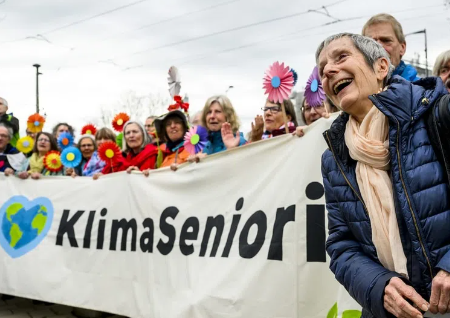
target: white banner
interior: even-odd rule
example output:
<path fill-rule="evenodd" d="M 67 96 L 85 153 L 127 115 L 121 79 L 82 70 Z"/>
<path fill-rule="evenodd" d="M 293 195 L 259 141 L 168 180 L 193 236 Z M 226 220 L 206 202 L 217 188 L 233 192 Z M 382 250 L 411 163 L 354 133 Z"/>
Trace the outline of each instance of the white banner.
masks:
<path fill-rule="evenodd" d="M 39 180 L 26 180 L 0 175 L 0 293 L 8 294 L 135 317 L 167 318 L 237 317 L 286 318 L 309 317 L 313 318 L 334 317 L 346 310 L 359 309 L 357 305 L 340 286 L 329 269 L 325 250 L 326 220 L 320 161 L 326 145 L 321 133 L 331 124 L 332 119 L 316 121 L 303 138 L 284 136 L 252 144 L 207 158 L 196 164 L 185 164 L 176 172 L 166 169 L 151 172 L 148 178 L 139 173 L 132 174 L 120 173 L 105 176 L 96 181 L 89 178 L 50 177 Z M 355 317 L 356 311 L 348 311 L 342 317 Z"/>

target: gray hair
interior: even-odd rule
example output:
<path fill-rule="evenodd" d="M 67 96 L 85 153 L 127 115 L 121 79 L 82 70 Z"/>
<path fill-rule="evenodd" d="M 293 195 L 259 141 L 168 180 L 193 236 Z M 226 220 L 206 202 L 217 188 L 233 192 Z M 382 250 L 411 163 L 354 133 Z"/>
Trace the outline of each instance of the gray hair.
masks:
<path fill-rule="evenodd" d="M 13 129 L 10 127 L 2 123 L 0 123 L 0 127 L 2 127 L 6 128 L 8 132 L 9 139 L 10 141 L 13 137 Z"/>
<path fill-rule="evenodd" d="M 139 128 L 143 136 L 143 142 L 141 146 L 141 150 L 145 148 L 145 146 L 146 146 L 151 143 L 151 139 L 148 135 L 142 123 L 135 121 L 129 120 L 131 121 L 126 122 L 123 129 L 123 135 L 122 150 L 128 153 L 132 149 L 128 147 L 128 146 L 125 139 L 125 132 L 128 125 L 132 124 L 136 124 Z"/>
<path fill-rule="evenodd" d="M 7 107 L 8 107 L 8 103 L 7 100 L 1 97 L 0 96 L 0 101 Z"/>
<path fill-rule="evenodd" d="M 436 58 L 436 60 L 433 69 L 433 76 L 439 76 L 441 68 L 447 64 L 450 60 L 450 50 L 443 52 Z"/>
<path fill-rule="evenodd" d="M 388 61 L 388 73 L 386 77 L 383 82 L 384 86 L 389 81 L 395 68 L 392 64 L 390 60 L 389 56 L 385 49 L 378 43 L 374 40 L 368 37 L 357 34 L 347 33 L 338 33 L 340 34 L 333 35 L 325 39 L 319 46 L 316 52 L 316 64 L 318 64 L 319 56 L 323 49 L 327 47 L 330 43 L 336 40 L 346 37 L 350 38 L 356 48 L 364 57 L 369 67 L 371 67 L 373 71 L 375 62 L 382 58 L 386 58 Z"/>

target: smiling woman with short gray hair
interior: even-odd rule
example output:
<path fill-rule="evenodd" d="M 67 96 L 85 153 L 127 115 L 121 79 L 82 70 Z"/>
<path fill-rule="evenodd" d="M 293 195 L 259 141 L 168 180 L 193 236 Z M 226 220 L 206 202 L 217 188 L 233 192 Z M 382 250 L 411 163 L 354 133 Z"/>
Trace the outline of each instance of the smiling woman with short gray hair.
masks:
<path fill-rule="evenodd" d="M 434 78 L 421 79 L 413 84 L 397 75 L 390 79 L 393 68 L 385 50 L 372 39 L 359 35 L 344 33 L 329 37 L 318 48 L 316 58 L 325 94 L 344 112 L 324 134 L 329 147 L 322 157 L 322 167 L 329 221 L 329 236 L 327 242 L 327 251 L 331 258 L 330 267 L 337 279 L 363 307 L 363 317 L 421 317 L 421 311 L 449 312 L 450 264 L 450 199 L 448 183 L 443 165 L 438 161 L 428 134 L 426 120 L 427 110 L 436 105 L 448 111 L 449 101 L 442 83 Z M 442 123 L 450 124 L 450 118 L 436 118 Z"/>

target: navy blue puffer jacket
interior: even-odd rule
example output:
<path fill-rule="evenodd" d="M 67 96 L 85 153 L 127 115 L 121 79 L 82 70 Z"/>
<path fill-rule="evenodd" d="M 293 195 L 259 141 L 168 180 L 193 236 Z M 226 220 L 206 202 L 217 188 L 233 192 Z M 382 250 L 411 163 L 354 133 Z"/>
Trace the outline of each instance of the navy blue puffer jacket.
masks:
<path fill-rule="evenodd" d="M 386 91 L 369 97 L 373 103 L 389 120 L 389 147 L 391 158 L 391 168 L 390 172 L 393 185 L 394 199 L 402 242 L 407 261 L 409 282 L 427 301 L 430 297 L 432 277 L 441 269 L 450 272 L 450 200 L 449 189 L 443 168 L 438 161 L 427 134 L 424 118 L 425 111 L 442 96 L 447 93 L 441 81 L 434 78 L 421 79 L 413 84 L 395 75 Z M 337 279 L 363 307 L 363 317 L 392 317 L 383 307 L 384 288 L 392 277 L 400 277 L 400 275 L 383 267 L 379 261 L 371 236 L 371 226 L 369 216 L 359 190 L 355 174 L 356 161 L 350 158 L 344 139 L 344 134 L 348 115 L 344 114 L 335 121 L 330 129 L 324 133 L 329 149 L 322 155 L 322 168 L 328 213 L 329 236 L 327 240 L 327 251 L 331 259 L 330 267 Z"/>

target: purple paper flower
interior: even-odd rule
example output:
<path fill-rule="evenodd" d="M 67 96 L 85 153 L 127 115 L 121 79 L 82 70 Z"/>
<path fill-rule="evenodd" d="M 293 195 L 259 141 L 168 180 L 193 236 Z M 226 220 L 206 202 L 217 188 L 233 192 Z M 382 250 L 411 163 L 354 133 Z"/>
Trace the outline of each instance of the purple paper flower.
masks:
<path fill-rule="evenodd" d="M 208 141 L 208 134 L 207 129 L 201 126 L 194 126 L 185 134 L 184 141 L 184 146 L 187 151 L 191 154 L 196 154 L 202 151 L 206 145 Z"/>
<path fill-rule="evenodd" d="M 318 71 L 317 67 L 314 67 L 313 71 L 307 82 L 307 84 L 305 90 L 305 97 L 308 104 L 312 107 L 317 107 L 322 106 L 323 103 L 326 98 L 318 72 Z"/>

